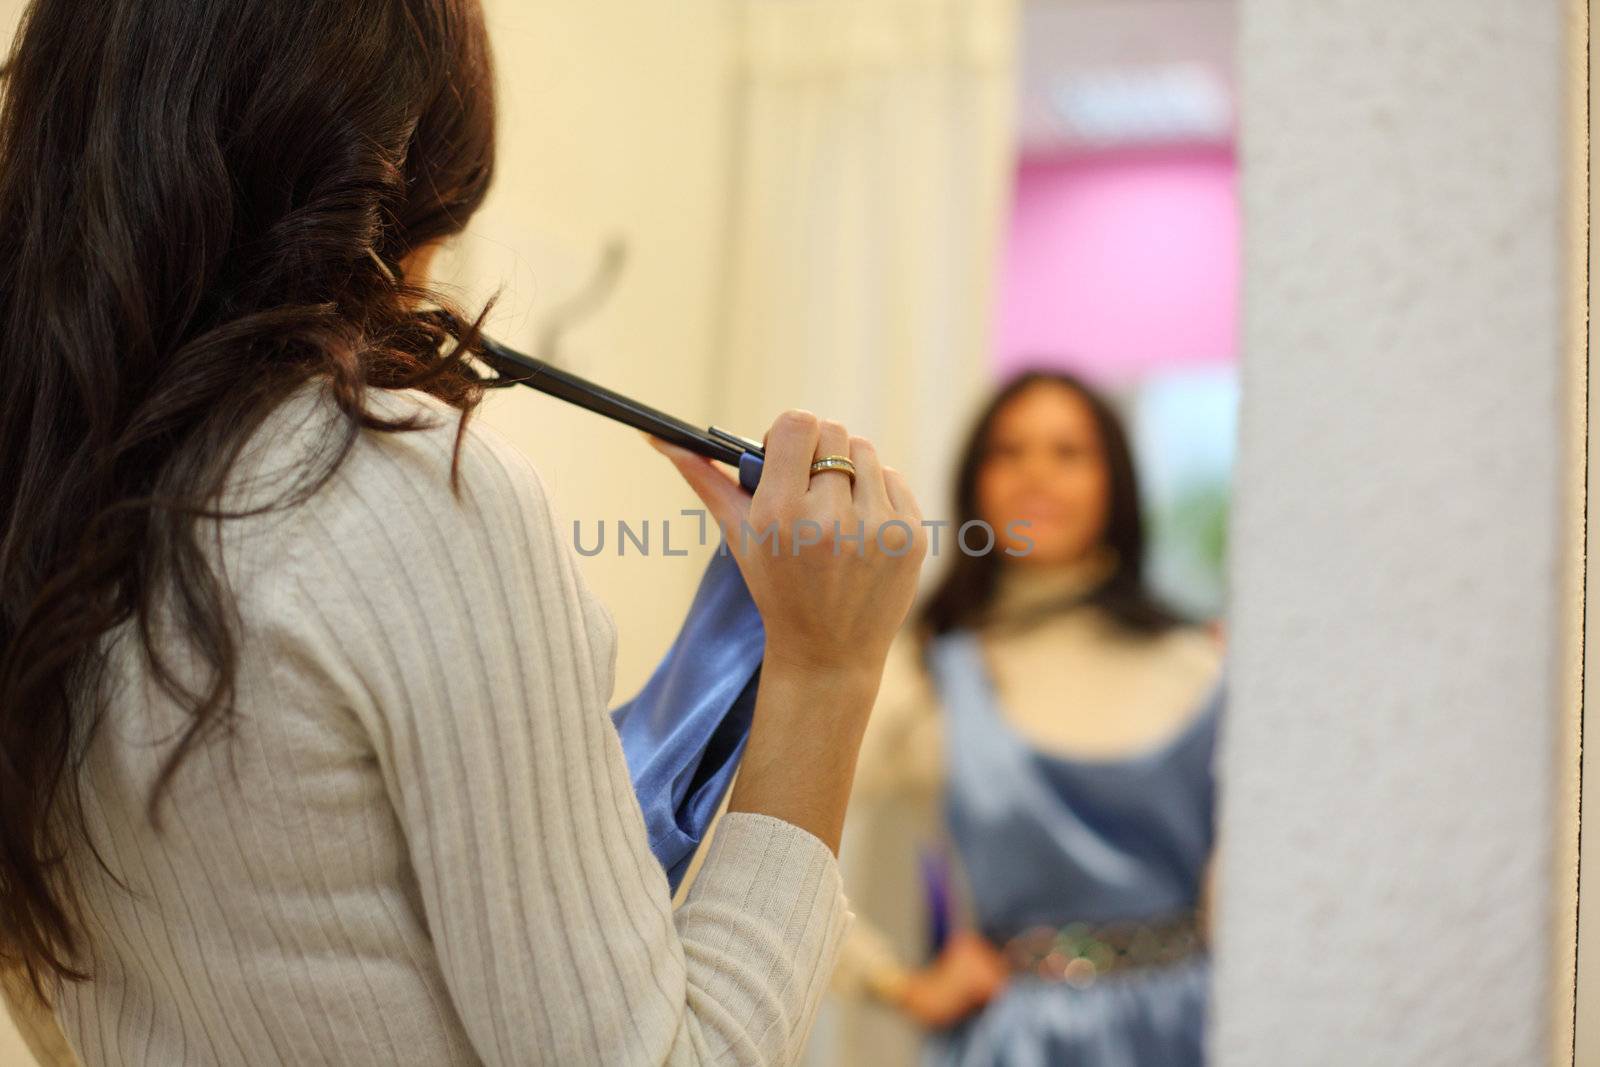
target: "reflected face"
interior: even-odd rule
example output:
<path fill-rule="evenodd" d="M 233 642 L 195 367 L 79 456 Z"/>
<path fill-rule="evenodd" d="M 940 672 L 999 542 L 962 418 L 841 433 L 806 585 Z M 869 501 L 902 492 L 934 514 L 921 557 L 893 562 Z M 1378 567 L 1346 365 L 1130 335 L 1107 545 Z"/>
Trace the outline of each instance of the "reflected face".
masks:
<path fill-rule="evenodd" d="M 1028 555 L 1016 558 L 1017 563 L 1047 565 L 1074 561 L 1093 549 L 1102 540 L 1109 515 L 1109 474 L 1092 409 L 1079 394 L 1067 386 L 1046 382 L 1028 387 L 1005 405 L 993 422 L 976 485 L 979 516 L 995 530 L 998 550 L 1008 546 L 1020 551 L 1027 547 L 1024 539 L 1007 537 L 1008 524 L 1025 520 L 1030 524 L 1019 532 L 1034 543 Z"/>

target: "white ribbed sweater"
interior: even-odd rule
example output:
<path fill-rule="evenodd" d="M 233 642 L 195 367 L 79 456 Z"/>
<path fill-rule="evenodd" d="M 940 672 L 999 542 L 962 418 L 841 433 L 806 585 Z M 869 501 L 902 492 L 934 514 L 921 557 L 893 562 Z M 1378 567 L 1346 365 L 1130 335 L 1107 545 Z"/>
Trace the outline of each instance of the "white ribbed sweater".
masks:
<path fill-rule="evenodd" d="M 650 853 L 618 740 L 608 719 L 616 641 L 610 614 L 587 590 L 529 461 L 493 432 L 470 423 L 460 457 L 461 500 L 447 486 L 456 413 L 413 391 L 378 393 L 383 413 L 424 412 L 436 428 L 393 435 L 364 431 L 333 481 L 300 508 L 224 524 L 223 554 L 244 624 L 234 736 L 204 743 L 180 769 L 158 834 L 143 817 L 146 795 L 180 720 L 127 640 L 116 645 L 112 706 L 81 774 L 95 842 L 132 893 L 119 888 L 80 850 L 94 982 L 65 990 L 56 1014 L 85 1064 L 526 1064 L 787 1063 L 799 1056 L 848 920 L 834 857 L 817 838 L 783 821 L 745 813 L 726 817 L 686 902 L 674 913 L 663 873 Z M 337 433 L 336 413 L 313 386 L 276 411 L 236 472 L 230 503 L 265 500 Z"/>

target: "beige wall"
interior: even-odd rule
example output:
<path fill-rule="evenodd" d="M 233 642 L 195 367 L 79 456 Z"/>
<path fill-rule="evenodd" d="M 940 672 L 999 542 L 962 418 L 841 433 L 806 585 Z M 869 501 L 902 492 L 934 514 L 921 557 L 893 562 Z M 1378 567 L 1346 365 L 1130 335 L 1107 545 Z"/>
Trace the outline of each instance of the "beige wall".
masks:
<path fill-rule="evenodd" d="M 531 344 L 548 310 L 584 286 L 613 235 L 626 240 L 628 263 L 611 297 L 570 336 L 569 368 L 693 421 L 711 421 L 710 373 L 727 139 L 727 5 L 700 0 L 666 4 L 589 0 L 581 4 L 535 0 L 489 0 L 487 7 L 501 84 L 500 167 L 490 199 L 439 273 L 459 278 L 477 295 L 503 285 L 493 322 L 494 332 L 513 344 Z M 583 522 L 586 544 L 592 544 L 598 519 L 608 523 L 607 553 L 583 562 L 585 574 L 616 617 L 620 638 L 617 695 L 631 695 L 672 638 L 704 561 L 703 549 L 686 558 L 652 557 L 616 557 L 614 520 L 658 522 L 698 503 L 672 470 L 631 431 L 521 388 L 494 396 L 487 415 L 531 456 L 550 488 L 560 515 Z M 674 549 L 697 532 L 689 519 L 674 524 Z M 765 427 L 730 427 L 758 435 Z"/>
<path fill-rule="evenodd" d="M 23 1043 L 8 1015 L 0 1010 L 0 1064 L 4 1064 L 8 1067 L 32 1067 L 36 1062 Z"/>

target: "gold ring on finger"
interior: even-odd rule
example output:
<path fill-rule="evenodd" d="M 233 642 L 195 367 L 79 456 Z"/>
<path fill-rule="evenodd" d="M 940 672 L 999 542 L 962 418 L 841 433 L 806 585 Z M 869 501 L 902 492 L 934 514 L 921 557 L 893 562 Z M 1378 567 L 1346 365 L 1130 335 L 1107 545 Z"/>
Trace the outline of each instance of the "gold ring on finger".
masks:
<path fill-rule="evenodd" d="M 809 472 L 813 476 L 824 471 L 836 470 L 847 475 L 853 484 L 856 476 L 856 468 L 852 461 L 847 457 L 839 455 L 829 455 L 816 460 L 810 465 Z"/>

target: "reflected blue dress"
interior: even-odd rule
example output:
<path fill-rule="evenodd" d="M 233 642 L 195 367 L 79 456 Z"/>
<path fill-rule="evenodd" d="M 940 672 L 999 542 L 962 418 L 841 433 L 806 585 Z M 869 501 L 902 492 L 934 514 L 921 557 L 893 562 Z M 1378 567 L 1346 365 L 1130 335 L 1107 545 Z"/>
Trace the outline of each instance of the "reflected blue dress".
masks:
<path fill-rule="evenodd" d="M 1196 908 L 1214 837 L 1213 751 L 1225 692 L 1222 677 L 1173 739 L 1125 759 L 1075 759 L 1043 753 L 1020 735 L 1002 714 L 975 632 L 956 631 L 933 640 L 928 665 L 947 717 L 945 816 L 969 886 L 979 931 L 999 945 L 1035 926 L 1165 920 Z M 1103 974 L 1086 986 L 1018 974 L 982 1012 L 928 1043 L 925 1060 L 939 1066 L 1187 1067 L 1202 1063 L 1210 961 L 1200 953 L 1178 961 Z"/>

